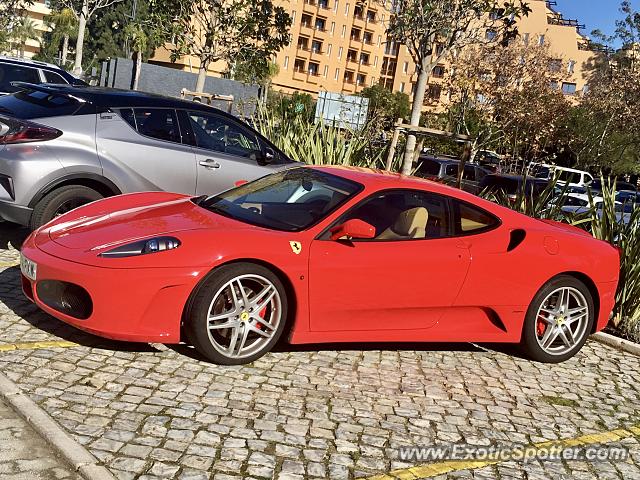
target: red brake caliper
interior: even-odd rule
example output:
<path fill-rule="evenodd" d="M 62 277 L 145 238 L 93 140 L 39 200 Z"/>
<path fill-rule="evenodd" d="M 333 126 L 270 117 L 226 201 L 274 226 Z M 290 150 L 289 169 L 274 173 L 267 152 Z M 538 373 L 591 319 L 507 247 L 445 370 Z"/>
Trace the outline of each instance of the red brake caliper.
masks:
<path fill-rule="evenodd" d="M 259 313 L 260 318 L 264 318 L 265 315 L 267 310 L 267 309 L 266 305 Z M 262 327 L 264 327 L 260 322 L 256 322 L 256 327 L 262 330 L 265 329 Z"/>
<path fill-rule="evenodd" d="M 546 324 L 542 319 L 538 318 L 537 325 L 537 332 L 538 336 L 542 336 L 544 333 L 546 329 Z"/>

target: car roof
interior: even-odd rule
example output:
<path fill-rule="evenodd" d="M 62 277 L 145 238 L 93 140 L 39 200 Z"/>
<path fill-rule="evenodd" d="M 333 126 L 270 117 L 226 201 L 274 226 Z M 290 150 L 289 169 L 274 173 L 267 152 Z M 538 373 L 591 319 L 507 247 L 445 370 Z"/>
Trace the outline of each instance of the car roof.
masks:
<path fill-rule="evenodd" d="M 58 71 L 62 70 L 59 66 L 50 63 L 24 58 L 12 57 L 0 55 L 0 62 L 10 63 L 20 65 L 18 64 L 36 66 L 40 68 L 47 68 Z"/>
<path fill-rule="evenodd" d="M 107 87 L 85 86 L 50 84 L 44 84 L 38 85 L 39 89 L 43 87 L 50 90 L 70 95 L 85 101 L 97 107 L 104 108 L 158 107 L 159 108 L 183 108 L 193 110 L 210 112 L 215 111 L 219 113 L 226 113 L 214 107 L 197 102 L 178 98 L 137 91 L 111 88 Z"/>

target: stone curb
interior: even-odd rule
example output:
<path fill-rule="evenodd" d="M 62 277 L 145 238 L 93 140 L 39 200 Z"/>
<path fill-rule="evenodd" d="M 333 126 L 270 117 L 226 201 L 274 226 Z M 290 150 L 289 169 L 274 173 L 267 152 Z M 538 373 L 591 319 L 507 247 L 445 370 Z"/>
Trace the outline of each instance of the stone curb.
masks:
<path fill-rule="evenodd" d="M 634 355 L 640 356 L 640 345 L 618 337 L 603 332 L 599 332 L 590 336 L 590 338 L 598 342 L 621 350 Z"/>
<path fill-rule="evenodd" d="M 0 398 L 7 402 L 10 407 L 30 424 L 42 438 L 56 450 L 68 464 L 86 480 L 118 480 L 105 467 L 100 465 L 96 457 L 95 457 L 67 433 L 41 408 L 19 389 L 16 384 L 0 372 Z"/>

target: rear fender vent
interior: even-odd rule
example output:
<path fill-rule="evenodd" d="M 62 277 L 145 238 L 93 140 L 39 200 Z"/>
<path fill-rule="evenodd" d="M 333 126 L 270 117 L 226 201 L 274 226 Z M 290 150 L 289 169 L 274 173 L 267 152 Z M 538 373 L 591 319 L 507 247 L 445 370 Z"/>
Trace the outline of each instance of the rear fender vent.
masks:
<path fill-rule="evenodd" d="M 515 229 L 510 232 L 510 241 L 506 252 L 510 252 L 517 248 L 524 240 L 526 237 L 526 232 L 522 229 Z"/>

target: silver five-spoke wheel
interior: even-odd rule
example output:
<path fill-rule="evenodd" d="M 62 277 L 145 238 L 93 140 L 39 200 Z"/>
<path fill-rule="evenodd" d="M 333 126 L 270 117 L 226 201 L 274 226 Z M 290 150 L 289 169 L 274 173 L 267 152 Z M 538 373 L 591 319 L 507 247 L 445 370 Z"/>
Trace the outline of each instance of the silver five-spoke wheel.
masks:
<path fill-rule="evenodd" d="M 553 291 L 547 296 L 538 310 L 536 338 L 541 348 L 550 355 L 563 355 L 575 348 L 583 338 L 587 329 L 589 309 L 586 298 L 578 289 L 571 287 L 562 287 Z"/>
<path fill-rule="evenodd" d="M 275 286 L 267 279 L 261 276 L 252 274 L 235 277 L 220 288 L 212 300 L 208 315 L 208 335 L 213 346 L 221 353 L 231 358 L 246 358 L 260 351 L 271 339 L 281 320 L 282 313 L 280 296 Z"/>
<path fill-rule="evenodd" d="M 521 342 L 521 346 L 526 354 L 531 358 L 538 361 L 550 363 L 556 363 L 564 361 L 570 358 L 578 352 L 593 329 L 595 318 L 595 312 L 593 296 L 592 292 L 582 280 L 569 275 L 559 275 L 546 283 L 537 293 L 530 304 L 525 317 Z"/>
<path fill-rule="evenodd" d="M 204 282 L 195 291 L 186 312 L 184 327 L 187 338 L 202 355 L 217 363 L 231 365 L 250 363 L 271 350 L 284 330 L 288 313 L 288 299 L 283 283 L 274 272 L 260 265 L 249 263 L 236 263 L 223 266 L 213 270 Z"/>

